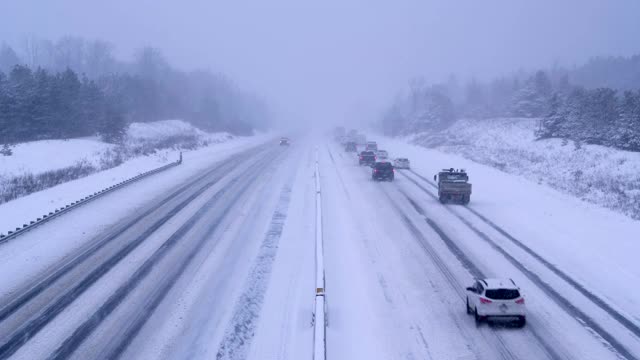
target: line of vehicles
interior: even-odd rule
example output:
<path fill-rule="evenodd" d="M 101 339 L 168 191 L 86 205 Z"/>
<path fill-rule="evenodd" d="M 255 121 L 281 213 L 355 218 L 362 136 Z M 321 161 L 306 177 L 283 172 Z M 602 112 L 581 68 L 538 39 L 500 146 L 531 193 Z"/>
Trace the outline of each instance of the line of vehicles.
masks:
<path fill-rule="evenodd" d="M 388 152 L 378 148 L 378 144 L 374 141 L 364 141 L 364 149 L 358 153 L 358 151 L 358 147 L 363 145 L 357 142 L 367 138 L 353 130 L 349 134 L 337 137 L 346 151 L 358 154 L 358 164 L 372 167 L 372 179 L 376 181 L 393 181 L 395 169 L 411 169 L 410 160 L 404 157 L 399 157 L 390 161 Z M 434 176 L 434 182 L 437 184 L 439 201 L 444 204 L 447 203 L 457 203 L 465 205 L 469 203 L 472 190 L 472 186 L 469 182 L 469 177 L 464 169 L 458 169 L 451 168 L 443 169 Z"/>
<path fill-rule="evenodd" d="M 521 327 L 526 324 L 526 311 L 525 300 L 519 288 L 512 279 L 504 279 L 489 278 L 485 279 L 476 279 L 473 285 L 466 289 L 466 313 L 474 316 L 477 324 L 490 319 L 515 320 L 516 324 Z M 344 148 L 346 152 L 357 154 L 359 165 L 371 166 L 372 171 L 371 176 L 374 181 L 393 181 L 395 177 L 395 169 L 411 169 L 410 162 L 407 158 L 402 157 L 396 158 L 390 161 L 388 152 L 380 149 L 375 141 L 366 141 L 366 137 L 355 130 L 346 131 L 342 128 L 335 128 L 334 137 Z M 444 204 L 451 202 L 465 205 L 469 203 L 472 188 L 468 175 L 464 169 L 449 168 L 441 170 L 434 176 L 433 181 L 437 184 L 439 201 Z M 358 152 L 358 147 L 362 147 L 362 151 Z"/>

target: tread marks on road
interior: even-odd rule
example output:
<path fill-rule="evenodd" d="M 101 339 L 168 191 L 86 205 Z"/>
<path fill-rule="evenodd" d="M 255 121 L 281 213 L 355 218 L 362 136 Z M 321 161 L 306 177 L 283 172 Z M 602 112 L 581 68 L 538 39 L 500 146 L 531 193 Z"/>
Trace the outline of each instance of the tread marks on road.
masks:
<path fill-rule="evenodd" d="M 116 309 L 133 289 L 150 273 L 153 268 L 184 236 L 193 225 L 204 216 L 213 204 L 223 196 L 234 184 L 238 183 L 244 173 L 234 179 L 224 188 L 219 191 L 184 224 L 166 240 L 164 244 L 154 252 L 132 276 L 128 281 L 118 288 L 100 308 L 86 321 L 69 336 L 49 358 L 57 360 L 69 358 L 103 321 L 110 314 Z M 201 238 L 189 253 L 186 258 L 171 276 L 167 277 L 165 282 L 161 287 L 149 300 L 148 307 L 144 313 L 136 317 L 122 333 L 118 343 L 105 354 L 106 359 L 118 359 L 142 327 L 153 311 L 161 302 L 199 250 L 206 242 L 208 235 Z M 207 234 L 211 234 L 223 220 L 224 214 L 234 206 L 241 197 L 242 192 L 238 191 L 222 213 L 208 228 Z"/>
<path fill-rule="evenodd" d="M 635 335 L 640 338 L 640 327 L 632 321 L 615 309 L 601 298 L 588 290 L 586 288 L 560 269 L 545 259 L 539 254 L 523 243 L 494 222 L 478 212 L 478 211 L 466 205 L 465 209 L 495 230 L 509 240 L 515 245 L 539 262 L 545 267 L 570 285 L 576 290 L 606 312 L 612 317 Z M 412 170 L 410 172 L 433 187 L 437 189 L 437 186 L 428 179 Z M 406 177 L 424 191 L 435 197 L 428 190 L 418 184 L 415 180 L 410 178 L 403 174 Z M 453 214 L 462 220 L 461 216 L 448 209 Z"/>
<path fill-rule="evenodd" d="M 29 290 L 0 309 L 0 322 L 13 314 L 13 313 L 71 270 L 80 263 L 102 248 L 115 238 L 121 235 L 127 230 L 161 207 L 187 190 L 194 184 L 203 178 L 224 169 L 223 173 L 227 172 L 226 168 L 235 163 L 240 155 L 240 154 L 222 162 L 214 169 L 186 185 L 180 188 L 154 206 L 108 235 L 108 236 L 98 243 L 88 249 L 83 253 L 43 280 L 29 289 Z M 190 197 L 186 201 L 182 202 L 168 213 L 174 215 L 191 201 L 195 197 Z M 169 218 L 164 218 L 153 224 L 149 229 L 155 230 Z M 206 184 L 209 187 L 221 180 L 217 177 Z M 246 155 L 254 153 L 255 148 L 242 154 Z"/>
<path fill-rule="evenodd" d="M 13 333 L 9 339 L 0 346 L 0 359 L 4 359 L 9 357 L 43 328 L 68 306 L 81 294 L 98 280 L 125 257 L 168 220 L 176 214 L 209 188 L 218 182 L 221 178 L 216 177 L 199 189 L 157 221 L 133 241 L 117 252 L 105 262 L 91 272 L 72 288 L 59 297 L 35 318 L 26 323 Z M 1 310 L 0 315 L 5 319 L 50 286 L 80 263 L 86 260 L 112 240 L 128 229 L 125 227 L 98 244 L 68 263 L 58 271 L 51 275 Z M 181 188 L 136 219 L 128 224 L 136 223 L 187 189 L 188 185 Z M 223 167 L 230 166 L 232 162 L 225 161 Z"/>
<path fill-rule="evenodd" d="M 291 193 L 291 185 L 287 184 L 282 188 L 279 199 L 267 232 L 260 247 L 256 260 L 250 272 L 239 300 L 216 355 L 216 359 L 244 359 L 251 344 L 258 322 L 274 261 L 278 251 L 278 244 L 286 222 Z"/>
<path fill-rule="evenodd" d="M 431 259 L 434 264 L 445 278 L 459 298 L 464 303 L 466 296 L 463 290 L 464 288 L 460 283 L 455 275 L 451 271 L 447 265 L 432 246 L 428 240 L 424 235 L 395 202 L 387 192 L 384 192 L 390 202 L 395 209 L 397 213 L 423 249 Z M 511 351 L 500 336 L 496 334 L 495 337 L 495 342 L 491 343 L 500 347 L 497 350 L 502 359 L 518 359 Z M 458 328 L 464 332 L 462 328 Z"/>
<path fill-rule="evenodd" d="M 444 232 L 433 220 L 426 216 L 424 211 L 417 203 L 401 190 L 400 191 L 419 214 L 423 216 L 426 222 L 438 235 L 443 241 L 452 254 L 458 259 L 465 269 L 467 269 L 474 278 L 485 278 L 486 276 L 448 236 Z"/>
<path fill-rule="evenodd" d="M 386 280 L 381 272 L 376 271 L 376 278 L 385 301 L 387 302 L 394 311 L 400 311 L 403 305 L 396 305 L 392 296 L 392 292 L 399 293 L 393 283 Z M 373 243 L 366 235 L 363 229 L 363 224 L 357 221 L 359 237 L 358 237 L 369 254 L 371 263 L 375 265 L 378 261 L 375 259 L 379 257 L 384 258 L 384 254 L 381 252 L 376 243 Z M 409 326 L 408 327 L 415 338 L 415 342 L 419 348 L 425 349 L 423 353 L 431 359 L 430 348 L 423 334 L 420 326 L 412 319 L 408 319 Z M 327 151 L 332 161 L 334 170 L 338 178 L 343 191 L 351 203 L 351 197 L 348 189 L 329 146 L 327 145 Z M 403 356 L 408 359 L 415 359 L 414 355 L 410 353 Z M 402 293 L 402 297 L 406 299 L 406 294 Z M 339 153 L 343 160 L 342 153 Z M 407 316 L 403 312 L 403 316 Z"/>
<path fill-rule="evenodd" d="M 575 306 L 567 299 L 545 282 L 536 274 L 527 268 L 500 246 L 486 234 L 477 228 L 466 219 L 453 211 L 448 206 L 444 206 L 447 210 L 466 225 L 470 229 L 489 244 L 492 248 L 498 252 L 514 266 L 520 270 L 524 275 L 548 295 L 561 307 L 581 323 L 589 330 L 593 331 L 595 336 L 603 340 L 603 345 L 615 353 L 622 356 L 627 359 L 638 359 L 624 346 L 618 342 L 616 338 L 603 328 L 594 320 Z M 540 340 L 541 345 L 548 351 L 553 354 L 553 358 L 561 358 L 555 352 L 542 338 L 539 334 L 532 330 L 533 335 Z M 414 180 L 404 175 L 411 181 L 434 199 L 438 198 L 423 187 Z M 410 200 L 413 206 L 416 201 Z M 419 177 L 428 182 L 429 181 L 420 176 Z M 424 211 L 420 214 L 424 216 Z M 424 218 L 429 222 L 427 217 Z M 447 241 L 443 238 L 446 244 Z"/>

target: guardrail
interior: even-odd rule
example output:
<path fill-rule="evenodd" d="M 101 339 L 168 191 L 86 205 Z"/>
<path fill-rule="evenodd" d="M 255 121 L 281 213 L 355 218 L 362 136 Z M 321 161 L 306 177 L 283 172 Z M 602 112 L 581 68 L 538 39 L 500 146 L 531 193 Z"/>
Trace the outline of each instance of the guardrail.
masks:
<path fill-rule="evenodd" d="M 318 150 L 316 147 L 315 160 L 315 187 L 316 193 L 315 197 L 316 201 L 316 231 L 315 235 L 316 251 L 316 286 L 314 316 L 314 345 L 313 360 L 326 359 L 326 328 L 327 324 L 325 290 L 324 262 L 323 251 L 322 214 L 322 204 L 318 155 Z"/>
<path fill-rule="evenodd" d="M 25 233 L 40 225 L 71 211 L 89 202 L 137 181 L 181 164 L 182 162 L 182 152 L 180 152 L 179 160 L 155 169 L 143 173 L 103 189 L 64 206 L 47 213 L 28 223 L 24 223 L 22 227 L 19 227 L 5 234 L 0 233 L 0 245 Z"/>

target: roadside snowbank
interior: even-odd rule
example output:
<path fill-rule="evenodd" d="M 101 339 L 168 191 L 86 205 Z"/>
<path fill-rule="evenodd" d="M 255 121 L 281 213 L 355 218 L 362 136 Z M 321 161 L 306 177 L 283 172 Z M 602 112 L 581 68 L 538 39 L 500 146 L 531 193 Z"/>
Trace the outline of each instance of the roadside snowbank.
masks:
<path fill-rule="evenodd" d="M 596 145 L 585 145 L 559 139 L 535 140 L 534 131 L 538 123 L 537 119 L 506 118 L 508 119 L 475 120 L 467 119 L 459 120 L 451 127 L 441 132 L 419 134 L 405 140 L 418 145 L 460 155 L 475 162 L 491 166 L 505 172 L 522 176 L 533 182 L 545 184 L 586 201 L 621 212 L 636 219 L 640 218 L 640 154 Z"/>
<path fill-rule="evenodd" d="M 469 207 L 492 221 L 547 261 L 563 271 L 576 281 L 634 321 L 638 322 L 637 310 L 640 306 L 640 291 L 629 291 L 629 284 L 640 283 L 640 269 L 637 265 L 637 257 L 640 247 L 637 236 L 640 232 L 640 221 L 632 219 L 620 213 L 581 200 L 573 196 L 520 176 L 515 176 L 457 155 L 408 143 L 404 140 L 380 137 L 374 137 L 381 148 L 389 151 L 391 157 L 406 157 L 410 159 L 413 171 L 429 179 L 440 169 L 449 167 L 464 168 L 468 171 L 473 190 Z M 464 213 L 464 206 L 442 204 L 419 191 L 414 193 L 416 199 L 426 198 L 425 202 L 434 208 L 431 216 L 438 222 L 445 213 L 443 206 Z M 518 254 L 520 250 L 498 233 L 490 229 L 485 229 L 487 235 L 495 239 L 513 254 Z M 540 272 L 547 271 L 523 255 L 520 259 L 527 266 Z M 448 224 L 443 218 L 444 230 L 454 234 L 461 230 L 456 224 Z M 396 183 L 410 190 L 411 182 L 399 174 Z M 478 258 L 491 264 L 491 258 L 480 252 Z M 481 221 L 473 220 L 475 226 L 486 226 Z"/>
<path fill-rule="evenodd" d="M 99 165 L 99 159 L 104 152 L 114 147 L 114 145 L 105 143 L 101 141 L 97 138 L 88 138 L 64 140 L 46 140 L 23 143 L 12 146 L 13 155 L 9 156 L 0 156 L 0 183 L 2 178 L 7 178 L 17 174 L 30 173 L 39 173 L 71 166 L 80 162 L 85 161 L 95 165 Z"/>
<path fill-rule="evenodd" d="M 141 156 L 151 157 L 151 163 L 160 164 L 170 161 L 170 153 L 176 150 L 190 150 L 227 141 L 233 138 L 229 133 L 206 133 L 185 122 L 178 120 L 167 120 L 149 123 L 135 123 L 131 125 L 122 145 L 107 144 L 95 138 L 38 141 L 18 144 L 13 147 L 11 156 L 0 156 L 0 203 L 5 202 L 101 171 L 109 169 Z"/>
<path fill-rule="evenodd" d="M 156 168 L 178 159 L 180 150 L 166 149 L 152 156 L 140 156 L 129 160 L 116 167 L 102 171 L 40 191 L 30 194 L 0 205 L 0 233 L 19 227 L 26 221 L 34 219 L 48 212 L 77 200 L 81 197 L 115 184 L 142 173 Z M 155 175 L 149 180 L 153 184 L 164 178 L 174 179 L 163 186 L 173 185 L 188 178 L 209 167 L 213 163 L 242 150 L 269 140 L 273 135 L 267 134 L 248 137 L 238 137 L 225 142 L 190 151 L 184 153 L 184 163 L 170 173 L 171 175 Z"/>

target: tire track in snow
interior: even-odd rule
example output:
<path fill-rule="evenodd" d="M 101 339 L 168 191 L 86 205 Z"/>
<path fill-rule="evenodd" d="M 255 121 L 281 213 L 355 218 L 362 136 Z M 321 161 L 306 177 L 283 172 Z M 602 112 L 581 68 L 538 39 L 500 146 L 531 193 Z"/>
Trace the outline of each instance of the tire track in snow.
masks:
<path fill-rule="evenodd" d="M 417 344 L 424 349 L 424 353 L 428 359 L 433 359 L 431 352 L 431 348 L 422 330 L 422 327 L 413 319 L 405 319 L 404 321 L 408 322 L 411 333 L 415 338 Z M 394 287 L 393 283 L 389 284 L 385 281 L 383 276 L 380 272 L 376 272 L 381 290 L 385 299 L 393 309 L 400 309 L 394 304 L 389 292 L 389 286 Z M 371 254 L 369 255 L 384 256 L 375 244 L 371 244 L 368 238 L 363 235 L 362 224 L 359 227 L 360 237 L 364 246 Z M 351 197 L 348 190 L 341 173 L 333 156 L 329 146 L 327 144 L 327 150 L 334 166 L 334 170 L 340 182 L 341 186 L 351 203 Z M 461 359 L 479 359 L 477 353 L 471 345 L 471 343 L 466 343 L 465 348 L 469 351 L 468 356 L 462 355 Z M 465 338 L 474 339 L 460 325 L 455 319 L 454 321 L 456 326 Z M 506 360 L 514 358 L 511 356 L 505 356 L 504 354 L 510 351 L 507 349 L 501 352 L 502 356 L 501 358 Z M 407 359 L 415 359 L 412 353 L 402 355 Z M 376 259 L 372 259 L 372 264 L 376 263 Z M 445 278 L 448 278 L 446 273 L 442 273 Z M 437 264 L 435 264 L 440 269 L 442 268 Z M 340 157 L 344 159 L 341 152 Z M 432 289 L 436 286 L 432 284 Z M 387 192 L 383 192 L 388 196 Z M 396 292 L 401 292 L 396 289 Z"/>
<path fill-rule="evenodd" d="M 545 259 L 540 255 L 492 221 L 469 206 L 465 206 L 464 208 L 512 242 L 512 243 L 538 261 L 545 267 L 570 285 L 576 290 L 606 312 L 613 318 L 634 334 L 635 336 L 640 337 L 640 327 L 624 315 L 616 310 L 604 300 L 587 289 L 567 274 Z M 437 186 L 428 179 L 410 169 L 410 172 L 433 187 L 437 189 Z M 428 190 L 421 186 L 413 179 L 406 177 L 424 191 L 428 193 Z M 455 216 L 460 217 L 457 213 Z"/>
<path fill-rule="evenodd" d="M 160 227 L 208 189 L 220 181 L 228 171 L 235 168 L 245 160 L 263 150 L 262 146 L 242 153 L 227 160 L 220 162 L 218 166 L 188 184 L 181 187 L 159 203 L 95 244 L 86 251 L 70 261 L 6 305 L 0 311 L 0 322 L 6 319 L 42 293 L 77 266 L 86 261 L 132 226 L 140 222 L 175 198 L 189 190 L 193 186 L 206 177 L 216 175 L 154 223 L 141 234 L 102 263 L 98 265 L 89 273 L 71 288 L 62 293 L 34 317 L 25 322 L 6 339 L 5 338 L 0 346 L 0 359 L 8 358 L 26 343 L 74 301 L 76 297 L 80 295 L 123 259 Z"/>
<path fill-rule="evenodd" d="M 486 276 L 452 240 L 444 232 L 433 220 L 427 217 L 425 212 L 417 203 L 401 190 L 399 190 L 406 198 L 416 211 L 424 218 L 426 223 L 435 231 L 445 244 L 449 250 L 475 278 L 486 278 Z M 552 359 L 561 359 L 563 358 L 554 350 L 552 346 L 545 341 L 543 337 L 539 335 L 535 330 L 528 329 L 531 333 L 538 341 L 543 348 Z M 460 293 L 461 299 L 466 299 L 466 294 L 461 291 Z M 462 289 L 462 285 L 458 284 L 458 288 Z"/>
<path fill-rule="evenodd" d="M 258 253 L 256 261 L 248 276 L 244 289 L 235 307 L 234 313 L 228 326 L 217 353 L 216 360 L 246 359 L 258 322 L 274 261 L 277 254 L 279 241 L 286 221 L 293 180 L 282 188 L 279 199 L 267 232 Z"/>
<path fill-rule="evenodd" d="M 610 333 L 601 326 L 593 319 L 577 307 L 536 274 L 525 266 L 487 235 L 472 224 L 465 218 L 452 210 L 448 206 L 444 206 L 445 209 L 461 221 L 478 236 L 486 242 L 526 276 L 530 280 L 534 283 L 542 290 L 562 308 L 570 314 L 588 330 L 598 337 L 605 346 L 613 352 L 627 359 L 638 359 L 622 344 Z M 628 320 L 607 305 L 600 299 L 579 285 L 577 290 L 591 300 L 595 298 L 604 304 L 607 308 L 599 307 L 620 322 L 619 316 L 628 321 L 620 324 L 626 327 L 631 323 Z M 403 175 L 435 200 L 437 197 L 413 179 L 405 174 Z M 640 335 L 635 331 L 629 329 L 635 336 Z M 433 186 L 428 180 L 418 175 L 419 177 Z M 537 338 L 542 339 L 542 337 L 534 332 Z M 409 200 L 415 208 L 415 201 Z M 570 278 L 558 269 L 553 267 L 559 272 Z M 557 274 L 554 270 L 550 269 L 549 270 Z M 593 301 L 598 306 L 598 302 Z M 408 200 L 410 198 L 405 194 Z M 473 210 L 472 213 L 477 214 Z"/>
<path fill-rule="evenodd" d="M 393 200 L 386 190 L 384 193 L 400 217 L 414 237 L 432 260 L 440 272 L 447 280 L 459 297 L 463 300 L 465 299 L 465 295 L 462 289 L 464 288 L 455 275 L 451 271 L 449 267 L 443 259 L 439 255 L 422 233 L 402 210 Z M 518 359 L 509 348 L 501 337 L 496 333 L 494 345 L 497 345 L 498 349 L 497 350 L 500 354 L 502 359 Z M 471 264 L 474 273 L 478 275 L 483 275 L 469 260 L 465 262 Z M 465 261 L 461 261 L 464 267 Z"/>
<path fill-rule="evenodd" d="M 206 215 L 209 209 L 231 190 L 237 190 L 222 212 L 223 215 L 214 220 L 209 226 L 207 233 L 211 233 L 217 228 L 224 218 L 224 214 L 234 206 L 241 197 L 242 191 L 238 191 L 248 184 L 242 183 L 242 179 L 249 177 L 249 184 L 255 180 L 256 176 L 250 176 L 257 170 L 249 168 L 232 180 L 226 187 L 221 189 L 211 198 L 188 220 L 176 231 L 143 263 L 127 281 L 118 288 L 98 310 L 69 336 L 62 343 L 49 357 L 50 360 L 60 360 L 69 358 L 118 306 L 126 299 L 130 292 L 137 288 L 157 264 L 170 253 L 173 248 L 184 239 L 189 229 Z M 194 244 L 193 248 L 175 271 L 168 275 L 152 294 L 143 310 L 124 327 L 115 345 L 101 356 L 105 359 L 118 359 L 142 327 L 151 314 L 164 298 L 199 250 L 206 242 L 208 236 L 204 236 Z M 257 172 L 266 166 L 259 167 Z M 239 183 L 238 189 L 233 188 Z M 270 159 L 268 155 L 263 159 Z"/>

